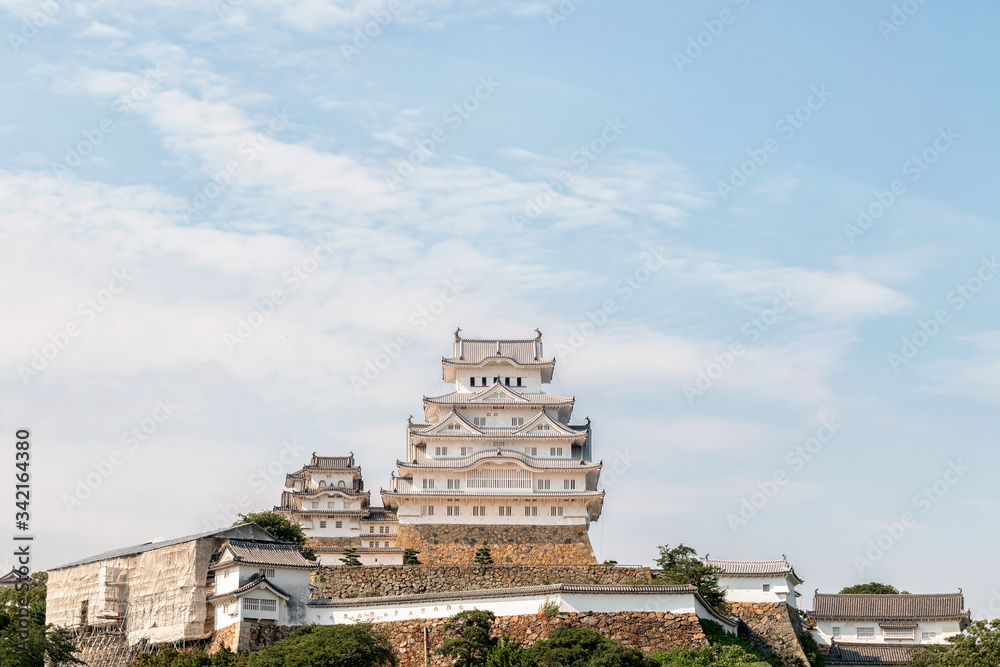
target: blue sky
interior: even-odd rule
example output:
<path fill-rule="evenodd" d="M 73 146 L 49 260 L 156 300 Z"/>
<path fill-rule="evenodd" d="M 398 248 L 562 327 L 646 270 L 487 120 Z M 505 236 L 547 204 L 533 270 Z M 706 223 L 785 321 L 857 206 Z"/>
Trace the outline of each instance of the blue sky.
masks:
<path fill-rule="evenodd" d="M 0 424 L 32 429 L 37 567 L 48 567 L 117 546 L 202 530 L 240 510 L 267 508 L 279 498 L 284 472 L 297 468 L 310 454 L 354 451 L 376 496 L 403 450 L 405 418 L 421 414 L 420 396 L 444 392 L 439 363 L 459 325 L 467 336 L 529 337 L 538 326 L 558 366 L 553 391 L 577 396 L 576 418 L 592 417 L 608 495 L 603 517 L 590 531 L 600 557 L 649 564 L 659 545 L 683 542 L 719 558 L 789 558 L 812 592 L 878 579 L 918 593 L 963 589 L 975 618 L 1000 615 L 1000 581 L 995 573 L 996 416 L 1000 393 L 995 164 L 999 8 L 988 2 L 688 3 L 531 2 L 459 0 L 236 0 L 152 2 L 0 0 L 0 273 L 4 290 Z"/>

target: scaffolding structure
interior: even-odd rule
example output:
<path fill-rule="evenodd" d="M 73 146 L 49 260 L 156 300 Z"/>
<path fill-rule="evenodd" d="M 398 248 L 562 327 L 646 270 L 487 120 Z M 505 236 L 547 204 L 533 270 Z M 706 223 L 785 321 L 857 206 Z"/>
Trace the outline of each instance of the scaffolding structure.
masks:
<path fill-rule="evenodd" d="M 49 571 L 45 622 L 70 629 L 80 650 L 79 657 L 92 667 L 118 667 L 128 664 L 136 655 L 166 643 L 179 648 L 211 638 L 214 628 L 214 608 L 206 599 L 215 583 L 209 568 L 213 554 L 228 537 L 274 539 L 257 526 L 250 524 L 156 544 L 147 544 L 111 552 Z"/>

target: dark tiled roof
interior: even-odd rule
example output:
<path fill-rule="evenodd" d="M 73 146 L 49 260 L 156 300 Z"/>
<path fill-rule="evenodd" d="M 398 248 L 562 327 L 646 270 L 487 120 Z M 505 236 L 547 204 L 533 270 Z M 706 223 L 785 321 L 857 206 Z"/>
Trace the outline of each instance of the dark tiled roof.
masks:
<path fill-rule="evenodd" d="M 784 557 L 779 560 L 751 561 L 743 561 L 712 559 L 705 557 L 706 565 L 720 569 L 722 576 L 750 576 L 773 575 L 790 575 L 800 583 L 804 583 L 802 579 L 795 574 L 794 570 Z"/>
<path fill-rule="evenodd" d="M 298 548 L 294 544 L 264 542 L 253 540 L 237 540 L 231 539 L 217 551 L 217 562 L 213 567 L 229 552 L 232 556 L 232 560 L 242 564 L 256 565 L 260 566 L 314 568 L 317 564 L 304 558 Z"/>
<path fill-rule="evenodd" d="M 959 619 L 968 617 L 969 613 L 963 609 L 963 596 L 961 592 L 944 594 L 904 594 L 894 595 L 872 594 L 821 594 L 817 592 L 814 597 L 813 608 L 809 616 L 818 619 L 867 619 L 879 621 L 933 619 Z"/>
<path fill-rule="evenodd" d="M 327 470 L 350 471 L 359 474 L 361 470 L 360 466 L 355 466 L 353 452 L 347 456 L 319 456 L 314 452 L 311 457 L 310 463 L 296 471 L 286 474 L 286 478 L 300 478 L 304 477 L 304 472 L 308 470 Z"/>
<path fill-rule="evenodd" d="M 397 516 L 395 512 L 389 509 L 382 507 L 370 507 L 366 516 L 362 518 L 362 522 L 398 522 Z"/>
<path fill-rule="evenodd" d="M 177 545 L 204 538 L 244 538 L 265 541 L 278 541 L 273 536 L 255 524 L 243 524 L 236 526 L 199 533 L 160 542 L 150 542 L 106 552 L 78 561 L 50 569 L 57 570 L 109 559 L 125 557 L 165 547 Z"/>
<path fill-rule="evenodd" d="M 10 572 L 0 578 L 0 584 L 15 584 L 22 581 L 26 581 L 30 580 L 30 577 L 22 577 L 21 574 L 12 568 Z"/>
<path fill-rule="evenodd" d="M 902 664 L 908 662 L 910 658 L 910 646 L 891 644 L 863 643 L 861 644 L 838 644 L 832 647 L 829 655 L 824 657 L 825 663 L 829 665 L 885 665 Z"/>

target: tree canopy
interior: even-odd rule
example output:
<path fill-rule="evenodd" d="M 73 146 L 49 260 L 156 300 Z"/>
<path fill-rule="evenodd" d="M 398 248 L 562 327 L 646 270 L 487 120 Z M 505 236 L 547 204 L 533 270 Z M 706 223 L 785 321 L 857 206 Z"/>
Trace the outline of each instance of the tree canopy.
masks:
<path fill-rule="evenodd" d="M 780 658 L 773 656 L 769 659 L 765 658 L 749 640 L 728 633 L 717 623 L 702 619 L 701 624 L 709 643 L 707 647 L 700 649 L 675 649 L 654 653 L 650 657 L 663 667 L 766 667 L 779 666 L 784 664 Z M 818 661 L 811 663 L 814 667 L 823 667 L 822 658 Z"/>
<path fill-rule="evenodd" d="M 48 576 L 46 572 L 35 572 L 30 579 L 11 587 L 0 588 L 0 667 L 42 667 L 46 665 L 57 667 L 81 663 L 72 655 L 76 647 L 67 629 L 45 624 L 47 580 Z M 19 633 L 19 623 L 21 619 L 22 598 L 27 604 L 28 635 L 26 645 Z"/>
<path fill-rule="evenodd" d="M 839 594 L 910 594 L 906 591 L 899 591 L 892 585 L 876 582 L 870 582 L 866 584 L 859 584 L 843 588 Z"/>
<path fill-rule="evenodd" d="M 657 566 L 662 571 L 657 573 L 656 578 L 673 585 L 689 584 L 695 586 L 709 604 L 718 609 L 725 609 L 725 593 L 719 586 L 719 570 L 706 565 L 702 559 L 698 558 L 696 550 L 682 543 L 671 549 L 669 545 L 659 546 L 660 557 L 656 560 Z"/>
<path fill-rule="evenodd" d="M 294 543 L 299 547 L 304 557 L 310 560 L 317 560 L 314 552 L 305 546 L 307 539 L 301 526 L 291 521 L 286 517 L 273 511 L 264 510 L 245 514 L 239 514 L 236 521 L 231 525 L 236 526 L 253 522 L 282 542 Z"/>
<path fill-rule="evenodd" d="M 388 640 L 382 633 L 375 631 L 370 624 L 330 625 L 328 626 L 311 625 L 302 627 L 286 639 L 250 655 L 247 667 L 367 667 L 396 666 L 398 661 Z"/>
<path fill-rule="evenodd" d="M 531 659 L 542 667 L 657 667 L 657 663 L 636 649 L 626 646 L 607 638 L 588 628 L 569 628 L 562 626 L 554 629 L 550 634 L 548 639 L 536 642 L 527 652 Z"/>
<path fill-rule="evenodd" d="M 964 633 L 947 638 L 951 645 L 924 645 L 914 648 L 909 665 L 913 667 L 995 667 L 1000 664 L 1000 618 L 990 621 L 978 620 L 971 623 Z"/>
<path fill-rule="evenodd" d="M 497 644 L 497 640 L 490 635 L 495 616 L 492 612 L 474 609 L 457 613 L 451 617 L 444 627 L 446 638 L 436 650 L 437 653 L 455 658 L 454 667 L 474 667 L 485 664 L 488 653 Z"/>

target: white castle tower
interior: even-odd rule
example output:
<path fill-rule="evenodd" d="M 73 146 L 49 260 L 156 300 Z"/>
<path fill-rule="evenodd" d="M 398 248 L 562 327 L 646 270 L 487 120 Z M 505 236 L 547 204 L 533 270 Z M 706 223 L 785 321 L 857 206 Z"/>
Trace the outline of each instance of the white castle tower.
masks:
<path fill-rule="evenodd" d="M 442 359 L 443 381 L 454 384 L 454 392 L 423 399 L 425 420 L 421 423 L 408 421 L 406 459 L 397 461 L 398 475 L 382 493 L 384 506 L 396 513 L 399 523 L 399 546 L 421 549 L 423 562 L 453 563 L 470 562 L 477 546 L 489 546 L 497 563 L 558 564 L 595 562 L 586 529 L 600 517 L 604 493 L 596 489 L 602 463 L 592 461 L 591 424 L 570 424 L 574 399 L 547 393 L 542 388 L 552 380 L 555 360 L 543 356 L 541 333 L 529 340 L 461 339 L 459 329 L 455 334 L 453 357 Z"/>

